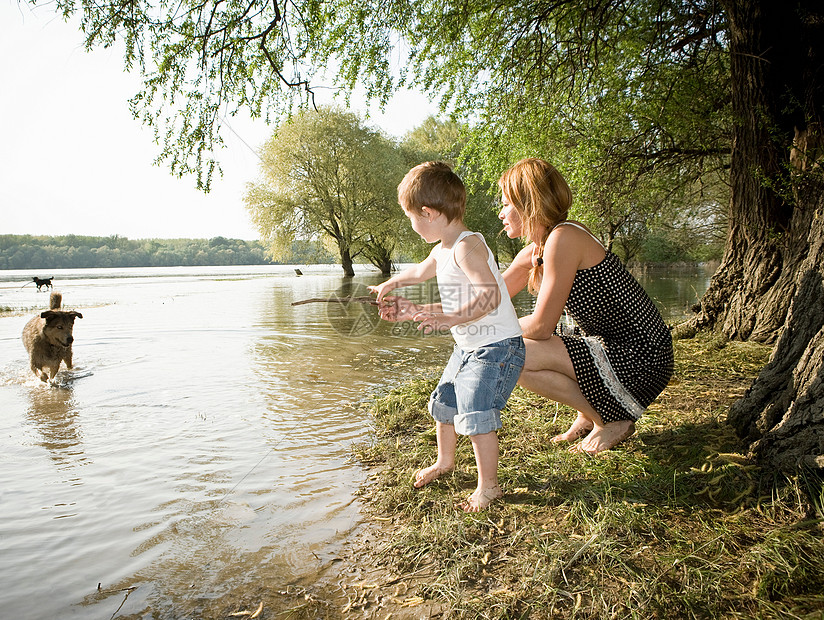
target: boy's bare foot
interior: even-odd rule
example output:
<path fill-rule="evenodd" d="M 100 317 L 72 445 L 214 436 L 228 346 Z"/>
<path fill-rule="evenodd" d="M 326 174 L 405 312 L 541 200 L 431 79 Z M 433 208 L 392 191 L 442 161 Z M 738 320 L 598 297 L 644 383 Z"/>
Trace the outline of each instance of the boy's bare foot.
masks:
<path fill-rule="evenodd" d="M 496 485 L 492 487 L 481 489 L 477 489 L 464 501 L 457 505 L 465 512 L 479 512 L 486 509 L 493 501 L 503 496 L 500 486 Z"/>
<path fill-rule="evenodd" d="M 415 475 L 415 479 L 412 485 L 416 488 L 421 488 L 443 475 L 452 471 L 453 467 L 443 467 L 436 463 L 428 467 L 420 470 Z"/>
<path fill-rule="evenodd" d="M 580 413 L 579 413 L 576 419 L 565 433 L 554 436 L 550 441 L 553 443 L 558 443 L 564 441 L 574 441 L 590 432 L 594 426 L 593 422 L 589 420 Z"/>
<path fill-rule="evenodd" d="M 612 422 L 600 427 L 596 426 L 582 442 L 569 448 L 570 452 L 586 453 L 591 455 L 595 455 L 603 451 L 611 449 L 635 433 L 635 425 L 633 421 L 623 421 Z"/>

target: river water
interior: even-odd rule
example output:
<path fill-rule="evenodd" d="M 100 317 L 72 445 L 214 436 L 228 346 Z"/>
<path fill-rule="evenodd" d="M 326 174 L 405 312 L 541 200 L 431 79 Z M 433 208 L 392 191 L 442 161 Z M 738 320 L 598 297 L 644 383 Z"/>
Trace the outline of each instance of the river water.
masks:
<path fill-rule="evenodd" d="M 256 604 L 262 592 L 309 580 L 333 561 L 361 519 L 355 494 L 366 473 L 349 459 L 351 443 L 369 440 L 370 420 L 362 404 L 370 395 L 409 379 L 420 366 L 443 365 L 450 351 L 449 336 L 420 336 L 415 330 L 378 321 L 374 307 L 361 304 L 328 303 L 290 304 L 309 298 L 366 294 L 365 285 L 381 282 L 381 275 L 363 267 L 353 279 L 344 279 L 336 266 L 301 267 L 301 277 L 289 266 L 242 267 L 58 270 L 47 274 L 0 270 L 0 306 L 14 311 L 0 316 L 0 611 L 4 618 L 162 618 L 207 617 L 197 612 L 220 600 Z M 19 335 L 29 318 L 48 307 L 48 294 L 27 283 L 33 275 L 52 276 L 65 305 L 84 314 L 75 324 L 74 369 L 61 371 L 55 385 L 42 384 L 31 372 Z M 708 285 L 709 273 L 698 270 L 683 273 L 649 272 L 638 277 L 669 319 L 682 315 Z M 432 289 L 423 286 L 403 291 L 412 299 L 427 299 Z M 531 299 L 523 294 L 516 299 L 520 312 L 528 311 Z"/>

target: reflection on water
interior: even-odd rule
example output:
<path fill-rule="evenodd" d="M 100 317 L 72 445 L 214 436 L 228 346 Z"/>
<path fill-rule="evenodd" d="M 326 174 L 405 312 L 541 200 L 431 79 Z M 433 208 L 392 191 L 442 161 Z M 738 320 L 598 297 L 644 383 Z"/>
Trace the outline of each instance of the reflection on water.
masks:
<path fill-rule="evenodd" d="M 25 414 L 31 425 L 39 434 L 42 439 L 37 444 L 46 449 L 57 467 L 63 468 L 81 465 L 86 460 L 82 446 L 82 433 L 78 419 L 78 413 L 71 389 L 56 387 L 52 389 L 34 389 L 29 392 L 30 404 Z"/>
<path fill-rule="evenodd" d="M 367 438 L 371 423 L 359 404 L 371 393 L 403 381 L 422 366 L 441 367 L 453 343 L 448 336 L 427 336 L 377 320 L 375 306 L 357 303 L 315 303 L 293 306 L 291 302 L 318 297 L 367 295 L 365 286 L 382 281 L 379 275 L 364 271 L 353 279 L 342 279 L 337 272 L 306 268 L 298 279 L 290 268 L 253 268 L 55 271 L 55 288 L 63 293 L 65 307 L 82 309 L 85 320 L 75 327 L 75 369 L 60 372 L 58 386 L 43 385 L 30 371 L 19 336 L 27 319 L 48 304 L 48 295 L 20 288 L 20 273 L 0 272 L 0 305 L 23 309 L 19 315 L 0 317 L 0 491 L 4 514 L 0 527 L 0 606 L 4 616 L 25 618 L 180 617 L 219 617 L 267 598 L 267 609 L 276 609 L 278 592 L 311 580 L 334 560 L 340 544 L 360 519 L 355 494 L 364 473 L 349 460 L 351 442 Z M 416 301 L 430 301 L 434 288 L 418 287 L 402 292 Z M 534 299 L 524 293 L 515 300 L 520 312 L 528 312 Z M 686 295 L 698 283 L 682 285 L 677 294 Z M 672 288 L 652 294 L 660 304 Z"/>

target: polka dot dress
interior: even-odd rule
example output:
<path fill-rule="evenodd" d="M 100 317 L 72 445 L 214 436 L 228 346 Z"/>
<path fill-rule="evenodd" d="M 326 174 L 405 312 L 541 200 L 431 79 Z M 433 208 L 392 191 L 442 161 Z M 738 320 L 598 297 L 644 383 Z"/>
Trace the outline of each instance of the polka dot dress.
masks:
<path fill-rule="evenodd" d="M 572 361 L 582 393 L 606 423 L 621 420 L 637 420 L 667 385 L 673 371 L 673 352 L 671 334 L 654 304 L 640 285 L 614 254 L 608 252 L 603 261 L 594 267 L 577 272 L 565 309 L 574 320 L 580 335 L 561 335 Z"/>

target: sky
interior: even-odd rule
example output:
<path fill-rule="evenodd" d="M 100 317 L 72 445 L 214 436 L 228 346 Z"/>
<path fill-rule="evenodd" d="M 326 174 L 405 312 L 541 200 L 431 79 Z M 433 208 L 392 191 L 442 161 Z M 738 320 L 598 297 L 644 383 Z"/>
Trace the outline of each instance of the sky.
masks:
<path fill-rule="evenodd" d="M 258 179 L 258 159 L 255 152 L 273 131 L 261 120 L 229 118 L 230 128 L 222 133 L 226 146 L 216 154 L 224 175 L 214 178 L 209 195 L 195 189 L 195 177 L 174 178 L 165 165 L 152 165 L 160 150 L 150 129 L 131 117 L 127 102 L 140 88 L 139 76 L 124 71 L 120 48 L 84 50 L 82 34 L 76 26 L 65 22 L 46 5 L 36 9 L 15 0 L 0 0 L 0 234 L 120 236 L 132 239 L 157 238 L 210 238 L 218 236 L 251 240 L 260 238 L 249 219 L 243 201 L 246 185 Z M 405 92 L 394 97 L 383 112 L 370 107 L 368 122 L 399 138 L 438 110 L 420 93 Z M 353 108 L 363 115 L 368 111 L 364 103 L 353 103 Z"/>

